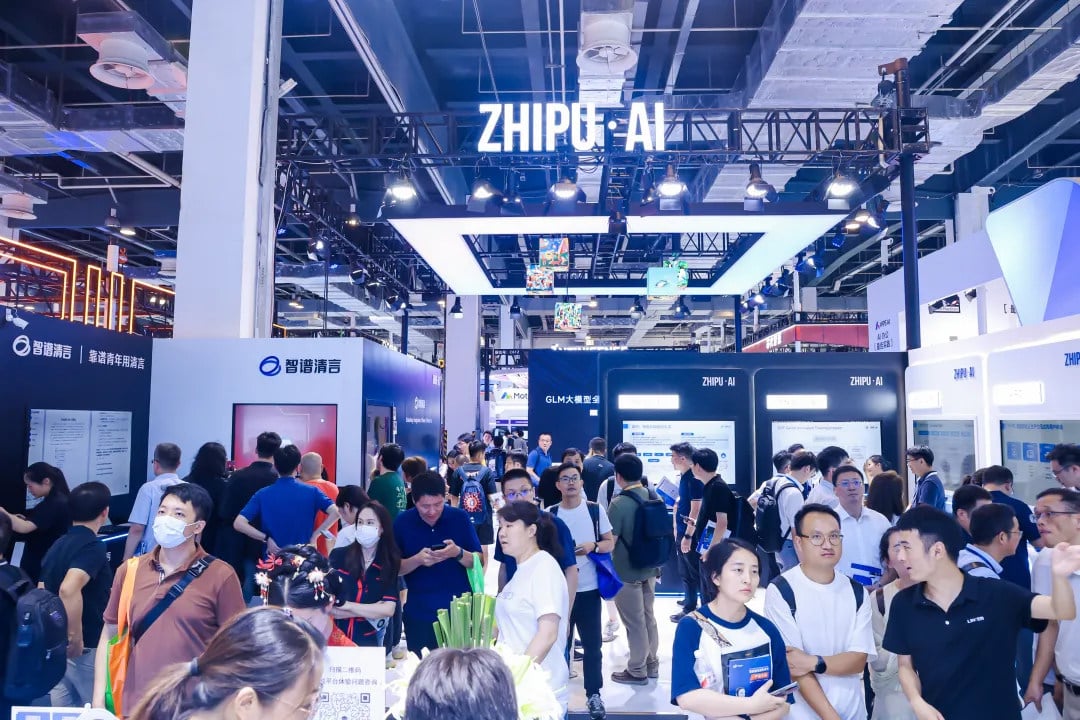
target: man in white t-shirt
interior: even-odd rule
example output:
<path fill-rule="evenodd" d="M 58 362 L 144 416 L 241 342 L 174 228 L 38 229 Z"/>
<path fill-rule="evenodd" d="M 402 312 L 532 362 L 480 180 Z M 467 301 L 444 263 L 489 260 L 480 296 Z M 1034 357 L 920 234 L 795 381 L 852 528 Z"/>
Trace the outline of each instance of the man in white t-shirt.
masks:
<path fill-rule="evenodd" d="M 559 470 L 557 485 L 562 497 L 561 503 L 551 508 L 550 512 L 566 524 L 574 538 L 578 575 L 576 598 L 572 604 L 568 644 L 572 642 L 574 626 L 580 638 L 584 655 L 583 662 L 584 686 L 587 708 L 592 720 L 602 720 L 606 712 L 599 692 L 603 686 L 602 667 L 602 644 L 601 611 L 602 605 L 595 563 L 588 557 L 590 553 L 610 553 L 614 546 L 612 528 L 606 512 L 600 505 L 586 500 L 581 473 L 575 465 L 565 464 Z"/>
<path fill-rule="evenodd" d="M 776 560 L 781 571 L 789 570 L 798 564 L 798 557 L 795 549 L 792 528 L 795 516 L 804 504 L 809 489 L 807 483 L 816 470 L 816 456 L 810 451 L 801 451 L 792 456 L 788 473 L 780 475 L 775 485 L 780 519 L 780 529 L 783 542 L 780 551 L 776 553 Z M 792 480 L 797 491 L 784 489 L 792 485 L 785 480 Z"/>
<path fill-rule="evenodd" d="M 1034 702 L 1041 713 L 1044 692 L 1043 681 L 1052 665 L 1056 666 L 1059 681 L 1064 685 L 1064 720 L 1080 720 L 1080 618 L 1067 621 L 1050 621 L 1047 630 L 1040 634 L 1031 678 L 1024 698 L 1025 702 Z M 1080 546 L 1080 491 L 1062 487 L 1044 490 L 1037 497 L 1034 514 L 1037 521 L 1037 526 L 1046 548 L 1052 548 L 1061 542 Z M 1044 550 L 1037 556 L 1032 573 L 1032 591 L 1041 594 L 1050 594 L 1052 586 L 1051 550 Z M 1080 607 L 1080 574 L 1073 573 L 1069 579 L 1076 603 Z"/>
<path fill-rule="evenodd" d="M 868 659 L 876 657 L 871 621 L 871 609 L 863 587 L 835 570 L 841 559 L 843 540 L 838 514 L 824 504 L 805 504 L 796 515 L 793 534 L 801 564 L 785 572 L 768 587 L 765 600 L 765 616 L 777 626 L 787 646 L 787 656 L 791 677 L 800 684 L 789 716 L 795 720 L 864 720 L 867 716 L 863 682 L 863 673 Z"/>
<path fill-rule="evenodd" d="M 879 548 L 881 537 L 891 526 L 889 520 L 882 514 L 864 506 L 864 483 L 861 471 L 852 464 L 838 467 L 834 474 L 834 486 L 839 505 L 836 509 L 840 519 L 843 538 L 841 559 L 838 568 L 840 572 L 865 586 L 875 586 L 883 576 Z"/>

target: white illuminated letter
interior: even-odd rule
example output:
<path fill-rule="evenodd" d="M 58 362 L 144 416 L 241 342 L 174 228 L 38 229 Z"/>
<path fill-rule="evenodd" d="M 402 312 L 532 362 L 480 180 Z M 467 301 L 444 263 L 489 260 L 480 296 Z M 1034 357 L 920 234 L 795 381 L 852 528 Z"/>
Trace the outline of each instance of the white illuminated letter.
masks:
<path fill-rule="evenodd" d="M 569 130 L 570 126 L 570 110 L 565 104 L 559 104 L 554 103 L 546 105 L 545 130 L 545 140 L 544 149 L 548 152 L 554 152 L 556 149 L 556 140 L 558 135 Z"/>
<path fill-rule="evenodd" d="M 477 146 L 478 152 L 487 153 L 497 153 L 501 151 L 501 146 L 492 140 L 496 128 L 502 112 L 502 104 L 489 103 L 491 104 L 479 104 L 480 113 L 488 115 L 487 122 L 483 130 Z"/>
<path fill-rule="evenodd" d="M 666 124 L 665 111 L 663 103 L 654 103 L 654 115 L 655 151 L 664 151 L 666 146 Z"/>
<path fill-rule="evenodd" d="M 571 115 L 573 119 L 572 143 L 575 150 L 581 152 L 587 152 L 593 149 L 596 143 L 596 106 L 590 103 L 584 106 L 586 113 L 583 118 L 582 111 L 582 105 L 574 102 L 571 106 Z"/>
<path fill-rule="evenodd" d="M 523 104 L 518 106 L 520 118 L 516 123 L 513 118 L 515 105 L 505 103 L 504 108 L 503 133 L 503 149 L 507 152 L 515 151 L 514 140 L 516 134 L 519 139 L 517 150 L 528 152 L 530 147 L 529 128 L 529 104 Z"/>
<path fill-rule="evenodd" d="M 649 130 L 648 112 L 643 102 L 632 102 L 630 109 L 629 123 L 626 136 L 625 150 L 629 152 L 638 149 L 639 144 L 644 151 L 653 151 L 652 135 Z"/>
<path fill-rule="evenodd" d="M 544 107 L 542 103 L 534 103 L 532 106 L 532 150 L 539 153 L 543 147 L 543 129 Z"/>

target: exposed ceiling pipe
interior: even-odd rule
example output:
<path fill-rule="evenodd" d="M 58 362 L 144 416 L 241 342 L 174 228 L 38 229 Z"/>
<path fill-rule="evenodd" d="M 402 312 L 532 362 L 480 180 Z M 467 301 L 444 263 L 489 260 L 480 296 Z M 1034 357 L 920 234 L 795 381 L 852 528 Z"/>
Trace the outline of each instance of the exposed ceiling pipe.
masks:
<path fill-rule="evenodd" d="M 685 52 L 698 9 L 699 0 L 689 0 L 684 14 L 664 91 L 665 96 L 673 94 L 679 72 L 685 56 Z"/>
<path fill-rule="evenodd" d="M 157 167 L 131 152 L 116 152 L 115 154 L 146 173 L 166 184 L 178 189 L 181 187 L 180 181 Z"/>

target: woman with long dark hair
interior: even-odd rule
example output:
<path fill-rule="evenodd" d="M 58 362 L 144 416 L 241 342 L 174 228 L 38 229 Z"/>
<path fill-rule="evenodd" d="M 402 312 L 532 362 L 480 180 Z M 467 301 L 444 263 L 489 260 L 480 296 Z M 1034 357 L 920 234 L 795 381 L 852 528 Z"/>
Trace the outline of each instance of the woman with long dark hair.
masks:
<path fill-rule="evenodd" d="M 754 547 L 742 540 L 729 538 L 711 546 L 702 561 L 702 589 L 706 604 L 681 619 L 676 630 L 672 656 L 672 703 L 687 711 L 707 717 L 748 717 L 757 720 L 774 720 L 788 714 L 787 696 L 775 697 L 769 691 L 781 689 L 791 682 L 784 641 L 774 623 L 746 608 L 759 585 L 759 561 Z"/>
<path fill-rule="evenodd" d="M 312 626 L 326 641 L 329 646 L 348 647 L 356 645 L 333 623 L 332 607 L 343 602 L 340 598 L 344 585 L 342 575 L 332 568 L 327 558 L 312 545 L 293 545 L 280 550 L 259 564 L 260 571 L 256 573 L 255 579 L 264 604 L 281 607 L 291 616 Z"/>
<path fill-rule="evenodd" d="M 866 507 L 873 509 L 889 519 L 890 523 L 895 523 L 906 507 L 904 500 L 903 481 L 898 474 L 892 471 L 886 471 L 878 474 L 870 481 L 866 503 Z"/>
<path fill-rule="evenodd" d="M 377 501 L 370 501 L 358 508 L 354 528 L 355 542 L 331 552 L 330 563 L 343 577 L 342 595 L 332 613 L 339 628 L 359 646 L 382 646 L 389 622 L 395 614 L 398 597 L 398 580 L 401 557 L 395 539 L 389 511 Z"/>
<path fill-rule="evenodd" d="M 16 541 L 26 542 L 20 567 L 35 583 L 39 580 L 42 560 L 53 543 L 66 533 L 71 524 L 68 502 L 70 490 L 62 469 L 43 462 L 35 462 L 26 469 L 23 477 L 29 499 L 40 501 L 35 506 L 27 510 L 25 515 L 13 515 L 4 509 L 0 510 L 9 516 Z"/>
<path fill-rule="evenodd" d="M 562 555 L 555 524 L 550 514 L 540 512 L 536 505 L 530 502 L 518 501 L 505 505 L 499 512 L 499 539 L 504 553 L 517 561 L 517 571 L 499 594 L 495 612 L 499 633 L 498 643 L 513 652 L 530 656 L 548 672 L 550 684 L 565 712 L 568 698 L 567 683 L 569 676 L 564 644 L 568 634 L 569 596 L 564 574 L 556 558 Z"/>
<path fill-rule="evenodd" d="M 196 717 L 220 720 L 283 720 L 311 715 L 318 700 L 318 693 L 322 676 L 324 639 L 306 623 L 291 618 L 276 608 L 256 608 L 236 616 L 220 629 L 200 655 L 190 661 L 164 669 L 131 714 L 128 720 L 185 720 Z"/>
<path fill-rule="evenodd" d="M 226 518 L 222 513 L 224 508 L 223 501 L 227 480 L 227 451 L 222 444 L 215 442 L 207 442 L 200 447 L 192 463 L 190 472 L 182 481 L 198 485 L 207 491 L 213 503 L 214 515 L 209 520 L 200 540 L 201 546 L 211 554 L 218 555 L 216 543 L 223 527 L 232 527 L 234 518 Z"/>

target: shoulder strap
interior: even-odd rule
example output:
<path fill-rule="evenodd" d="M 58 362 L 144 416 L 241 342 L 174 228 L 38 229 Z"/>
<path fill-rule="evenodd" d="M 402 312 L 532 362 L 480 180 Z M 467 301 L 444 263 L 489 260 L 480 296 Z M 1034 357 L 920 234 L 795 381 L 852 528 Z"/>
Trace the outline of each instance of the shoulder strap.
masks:
<path fill-rule="evenodd" d="M 696 610 L 688 614 L 699 626 L 704 634 L 708 635 L 721 648 L 729 647 L 733 644 L 725 638 L 719 631 L 714 624 L 707 619 L 703 614 Z"/>
<path fill-rule="evenodd" d="M 960 568 L 962 572 L 967 573 L 975 569 L 982 568 L 990 568 L 986 563 L 976 560 L 966 564 Z"/>
<path fill-rule="evenodd" d="M 865 598 L 864 586 L 857 581 L 849 577 L 848 578 L 850 583 L 855 597 L 856 611 L 860 610 Z"/>
<path fill-rule="evenodd" d="M 131 634 L 132 642 L 137 643 L 150 627 L 181 595 L 191 582 L 199 577 L 216 558 L 208 555 L 200 559 L 190 567 L 186 573 L 150 611 L 141 621 L 134 626 Z"/>
<path fill-rule="evenodd" d="M 118 633 L 122 635 L 129 625 L 130 621 L 130 615 L 133 599 L 136 576 L 138 565 L 140 561 L 138 556 L 130 558 L 126 563 L 125 568 L 125 577 L 119 601 L 118 614 Z"/>
<path fill-rule="evenodd" d="M 885 616 L 886 612 L 884 593 L 884 588 L 879 588 L 875 593 L 876 604 L 880 615 Z"/>
<path fill-rule="evenodd" d="M 600 543 L 601 536 L 599 526 L 600 511 L 597 503 L 590 501 L 586 501 L 587 508 L 594 528 L 595 541 Z"/>
<path fill-rule="evenodd" d="M 789 582 L 782 576 L 778 576 L 771 582 L 775 586 L 790 609 L 793 619 L 795 619 L 797 606 L 793 590 Z"/>
<path fill-rule="evenodd" d="M 609 506 L 612 501 L 614 493 L 614 478 L 608 478 L 607 483 L 607 490 L 606 492 Z"/>
<path fill-rule="evenodd" d="M 17 604 L 18 598 L 28 590 L 32 589 L 33 585 L 28 577 L 22 569 L 11 565 L 6 565 L 4 570 L 10 570 L 11 577 L 9 582 L 7 578 L 0 587 L 0 591 L 7 595 L 13 604 Z"/>

